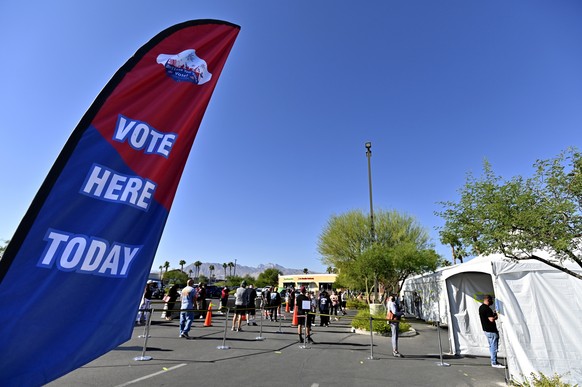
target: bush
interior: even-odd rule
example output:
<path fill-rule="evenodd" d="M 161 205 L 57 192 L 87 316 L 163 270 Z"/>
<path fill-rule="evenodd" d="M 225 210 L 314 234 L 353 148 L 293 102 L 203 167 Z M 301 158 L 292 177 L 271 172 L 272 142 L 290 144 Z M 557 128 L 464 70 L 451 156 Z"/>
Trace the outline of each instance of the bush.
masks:
<path fill-rule="evenodd" d="M 369 308 L 368 304 L 364 301 L 363 301 L 356 299 L 351 299 L 346 301 L 346 308 L 351 309 L 360 310 L 364 310 Z"/>
<path fill-rule="evenodd" d="M 369 309 L 364 309 L 358 311 L 352 322 L 352 328 L 363 330 L 370 331 L 370 314 Z M 383 314 L 376 314 L 372 316 L 375 319 L 372 322 L 372 327 L 374 332 L 384 335 L 388 335 L 391 331 L 391 329 Z M 410 324 L 403 321 L 401 321 L 399 325 L 399 333 L 410 331 Z"/>
<path fill-rule="evenodd" d="M 579 385 L 572 385 L 565 383 L 560 380 L 560 375 L 555 374 L 550 378 L 546 376 L 542 373 L 539 374 L 539 376 L 534 373 L 530 373 L 530 381 L 527 380 L 522 383 L 512 381 L 510 385 L 518 387 L 531 387 L 529 386 L 538 387 L 576 387 Z"/>

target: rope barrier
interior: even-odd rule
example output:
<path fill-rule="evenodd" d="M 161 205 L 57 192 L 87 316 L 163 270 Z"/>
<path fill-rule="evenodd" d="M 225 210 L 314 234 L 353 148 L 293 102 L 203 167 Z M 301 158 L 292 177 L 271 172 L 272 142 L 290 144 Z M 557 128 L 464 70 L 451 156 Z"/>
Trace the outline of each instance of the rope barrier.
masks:
<path fill-rule="evenodd" d="M 222 345 L 216 347 L 221 350 L 227 350 L 231 348 L 226 343 L 228 328 L 229 317 L 232 309 L 236 312 L 261 311 L 261 316 L 260 321 L 259 336 L 254 339 L 259 340 L 266 340 L 262 335 L 263 331 L 263 312 L 269 312 L 273 313 L 275 309 L 279 310 L 284 304 L 283 302 L 281 305 L 256 307 L 244 307 L 236 306 L 233 308 L 224 306 L 214 309 L 211 308 L 207 309 L 165 309 L 162 310 L 167 313 L 176 312 L 188 312 L 211 313 L 221 311 L 226 311 L 222 341 Z M 144 333 L 138 337 L 144 339 L 141 356 L 137 356 L 132 360 L 139 361 L 145 361 L 152 360 L 152 357 L 146 355 L 147 346 L 150 330 L 153 315 L 157 310 L 154 308 L 138 309 L 138 312 L 143 312 L 148 316 L 144 325 Z M 308 311 L 303 315 L 298 315 L 297 318 L 305 319 L 311 316 L 335 316 L 330 314 Z M 283 333 L 281 330 L 282 319 L 286 318 L 286 313 L 283 309 L 279 311 L 279 323 L 278 330 L 274 333 Z M 300 347 L 301 349 L 311 349 L 307 344 L 308 342 L 307 337 Z M 303 334 L 306 336 L 307 324 L 301 323 Z M 345 315 L 337 317 L 347 319 L 349 322 L 354 317 Z M 167 304 L 164 302 L 157 302 L 158 304 L 162 303 Z"/>

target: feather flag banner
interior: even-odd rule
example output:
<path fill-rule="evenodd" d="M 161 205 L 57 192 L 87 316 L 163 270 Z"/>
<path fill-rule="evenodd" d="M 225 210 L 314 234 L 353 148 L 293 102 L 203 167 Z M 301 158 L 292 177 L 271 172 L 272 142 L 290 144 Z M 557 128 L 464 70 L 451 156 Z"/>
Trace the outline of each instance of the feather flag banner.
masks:
<path fill-rule="evenodd" d="M 120 68 L 98 96 L 72 133 L 34 199 L 0 260 L 0 342 L 4 355 L 0 363 L 0 377 L 3 386 L 43 385 L 93 360 L 131 338 L 139 304 L 185 164 L 204 114 L 240 28 L 228 22 L 213 20 L 193 20 L 173 26 L 161 32 L 144 45 Z"/>

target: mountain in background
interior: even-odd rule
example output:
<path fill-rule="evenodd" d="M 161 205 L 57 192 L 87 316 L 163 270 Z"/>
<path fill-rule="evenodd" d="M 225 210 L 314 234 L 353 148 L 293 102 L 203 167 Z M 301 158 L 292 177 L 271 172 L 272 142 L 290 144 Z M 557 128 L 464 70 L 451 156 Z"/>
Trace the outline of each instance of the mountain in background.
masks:
<path fill-rule="evenodd" d="M 237 264 L 236 269 L 227 267 L 226 270 L 226 275 L 235 275 L 242 277 L 248 274 L 252 277 L 257 278 L 259 274 L 263 272 L 267 269 L 277 269 L 284 275 L 302 274 L 304 269 L 297 269 L 287 268 L 277 264 L 269 263 L 267 264 L 262 264 L 256 267 L 246 266 Z M 214 274 L 217 280 L 224 279 L 225 271 L 221 263 L 204 262 L 199 268 L 200 270 L 200 274 L 210 278 L 210 273 L 209 266 L 214 264 Z M 183 271 L 188 274 L 191 269 L 193 275 L 196 275 L 196 268 L 194 264 L 184 265 Z M 159 271 L 153 271 L 151 276 L 159 276 Z M 167 270 L 180 269 L 180 268 L 171 267 Z"/>

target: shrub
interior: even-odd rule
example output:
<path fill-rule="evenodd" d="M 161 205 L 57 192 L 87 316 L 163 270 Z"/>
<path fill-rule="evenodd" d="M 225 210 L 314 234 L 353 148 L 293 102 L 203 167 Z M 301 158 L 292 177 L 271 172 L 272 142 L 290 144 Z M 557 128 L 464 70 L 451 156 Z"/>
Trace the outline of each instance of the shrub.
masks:
<path fill-rule="evenodd" d="M 539 374 L 539 376 L 534 373 L 530 373 L 530 381 L 527 380 L 522 383 L 519 383 L 515 381 L 511 381 L 511 386 L 520 387 L 531 387 L 529 386 L 538 387 L 577 387 L 579 384 L 572 385 L 565 383 L 560 380 L 561 375 L 554 374 L 551 378 L 546 376 L 542 373 Z"/>
<path fill-rule="evenodd" d="M 358 311 L 352 322 L 352 328 L 363 330 L 370 331 L 370 314 L 369 309 L 364 309 Z M 376 314 L 372 316 L 375 319 L 372 322 L 373 331 L 380 334 L 387 335 L 391 332 L 390 326 L 385 319 L 385 315 L 381 314 Z M 410 325 L 402 320 L 399 325 L 399 332 L 405 332 L 410 330 Z"/>
<path fill-rule="evenodd" d="M 368 304 L 364 301 L 356 299 L 351 299 L 346 301 L 346 308 L 358 310 L 362 310 L 367 309 L 369 308 Z"/>

